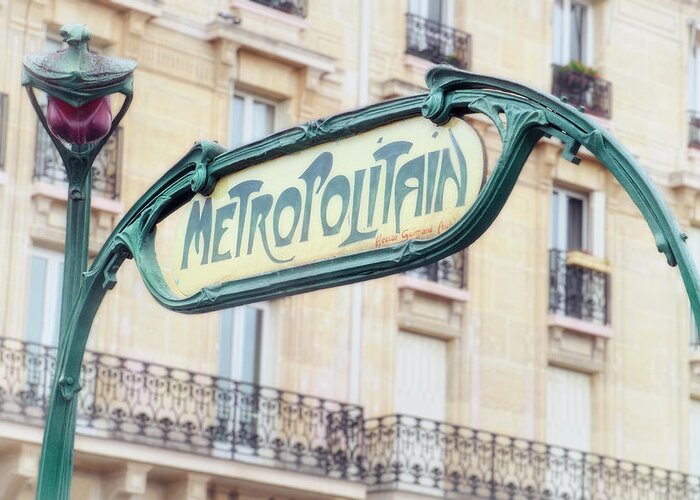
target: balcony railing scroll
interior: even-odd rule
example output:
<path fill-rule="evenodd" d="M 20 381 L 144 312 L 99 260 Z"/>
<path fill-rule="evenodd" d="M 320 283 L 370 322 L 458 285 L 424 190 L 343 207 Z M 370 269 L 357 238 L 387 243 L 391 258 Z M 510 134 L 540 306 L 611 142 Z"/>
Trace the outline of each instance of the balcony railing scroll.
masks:
<path fill-rule="evenodd" d="M 577 71 L 566 66 L 553 65 L 553 75 L 552 94 L 558 97 L 565 97 L 571 105 L 584 107 L 587 113 L 607 119 L 611 118 L 612 102 L 612 86 L 610 82 L 596 76 Z"/>
<path fill-rule="evenodd" d="M 93 192 L 97 195 L 110 199 L 119 199 L 119 177 L 121 166 L 121 141 L 122 131 L 119 127 L 109 139 L 102 150 L 96 158 L 93 164 L 92 180 Z M 35 179 L 52 184 L 67 184 L 67 176 L 60 157 L 49 136 L 40 124 L 37 123 Z"/>
<path fill-rule="evenodd" d="M 406 53 L 418 57 L 428 60 L 436 64 L 447 63 L 462 69 L 469 69 L 471 65 L 471 35 L 465 32 L 452 27 L 408 12 L 406 16 L 407 21 L 406 36 Z"/>
<path fill-rule="evenodd" d="M 306 18 L 308 13 L 308 0 L 251 0 L 254 2 L 298 17 Z"/>
<path fill-rule="evenodd" d="M 245 460 L 338 478 L 349 478 L 357 475 L 355 466 L 360 448 L 362 425 L 362 409 L 357 406 L 310 396 L 106 354 L 88 351 L 84 356 L 77 414 L 77 432 L 85 434 L 223 458 Z M 51 380 L 56 360 L 56 348 L 0 337 L 0 417 L 43 426 L 51 388 Z"/>
<path fill-rule="evenodd" d="M 365 421 L 365 435 L 361 471 L 371 490 L 381 490 L 390 487 L 421 493 L 427 498 L 440 491 L 445 498 L 532 499 L 654 499 L 675 500 L 700 499 L 700 478 L 685 474 L 546 444 L 410 416 L 393 415 Z"/>
<path fill-rule="evenodd" d="M 466 287 L 466 279 L 465 275 L 466 269 L 466 251 L 461 251 L 447 257 L 436 262 L 406 272 L 405 274 L 436 283 L 452 287 L 461 289 Z"/>
<path fill-rule="evenodd" d="M 549 313 L 571 317 L 603 325 L 610 323 L 609 308 L 610 300 L 609 275 L 601 271 L 591 269 L 574 264 L 568 263 L 568 252 L 552 248 L 549 253 L 550 260 L 549 285 Z"/>

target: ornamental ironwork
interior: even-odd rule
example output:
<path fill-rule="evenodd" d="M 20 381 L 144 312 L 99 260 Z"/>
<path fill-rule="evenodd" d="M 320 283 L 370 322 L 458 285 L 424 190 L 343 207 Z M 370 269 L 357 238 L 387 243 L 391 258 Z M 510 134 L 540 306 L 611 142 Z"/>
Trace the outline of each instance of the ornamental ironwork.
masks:
<path fill-rule="evenodd" d="M 466 251 L 461 251 L 438 261 L 406 272 L 407 275 L 452 287 L 461 289 L 466 288 Z"/>
<path fill-rule="evenodd" d="M 549 311 L 553 314 L 563 315 L 599 324 L 606 324 L 610 322 L 609 313 L 609 275 L 603 272 L 568 263 L 568 252 L 551 248 L 549 253 L 550 258 L 549 287 Z"/>
<path fill-rule="evenodd" d="M 700 499 L 700 478 L 681 473 L 452 424 L 402 415 L 365 419 L 362 407 L 311 396 L 97 352 L 86 351 L 81 376 L 82 390 L 78 393 L 77 430 L 83 434 L 239 461 L 253 460 L 258 465 L 289 468 L 333 478 L 366 482 L 371 490 L 406 489 L 432 497 L 438 492 L 467 494 L 474 498 L 599 498 Z M 56 348 L 0 336 L 0 419 L 39 426 L 44 424 L 56 358 Z"/>
<path fill-rule="evenodd" d="M 251 0 L 254 2 L 298 17 L 306 18 L 308 13 L 308 0 Z"/>
<path fill-rule="evenodd" d="M 611 111 L 612 87 L 611 83 L 597 76 L 581 72 L 566 66 L 553 65 L 553 76 L 552 93 L 556 96 L 567 99 L 570 104 L 577 107 L 583 107 L 587 113 L 607 119 L 611 118 Z"/>
<path fill-rule="evenodd" d="M 86 351 L 81 373 L 82 389 L 78 395 L 77 431 L 91 436 L 115 439 L 210 456 L 240 460 L 255 456 L 258 464 L 278 465 L 337 478 L 348 478 L 357 474 L 353 467 L 360 447 L 363 411 L 360 407 L 335 401 L 112 355 Z M 41 426 L 44 422 L 56 360 L 56 348 L 0 337 L 0 417 Z"/>
<path fill-rule="evenodd" d="M 383 490 L 389 485 L 429 496 L 442 489 L 447 499 L 457 494 L 472 498 L 535 499 L 662 499 L 683 500 L 700 498 L 700 478 L 681 473 L 547 444 L 410 416 L 393 415 L 365 421 L 362 474 L 371 489 Z"/>
<path fill-rule="evenodd" d="M 413 14 L 409 13 L 405 16 L 407 20 L 406 37 L 406 53 L 415 56 L 428 60 L 436 64 L 447 63 L 459 68 L 468 69 L 471 65 L 471 35 L 465 32 L 444 24 Z"/>
<path fill-rule="evenodd" d="M 119 185 L 119 175 L 121 168 L 121 143 L 122 129 L 118 128 L 106 143 L 103 149 L 97 156 L 93 164 L 92 181 L 92 187 L 97 195 L 110 199 L 118 199 L 120 194 Z M 67 185 L 68 181 L 66 172 L 59 154 L 45 130 L 38 123 L 36 141 L 35 178 L 40 181 L 54 184 Z"/>

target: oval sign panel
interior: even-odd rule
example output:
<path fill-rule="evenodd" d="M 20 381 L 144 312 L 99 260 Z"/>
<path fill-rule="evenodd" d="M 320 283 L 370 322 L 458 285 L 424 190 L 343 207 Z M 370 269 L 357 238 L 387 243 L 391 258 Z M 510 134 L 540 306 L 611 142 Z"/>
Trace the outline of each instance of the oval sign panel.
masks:
<path fill-rule="evenodd" d="M 435 238 L 464 216 L 476 200 L 484 180 L 485 158 L 483 145 L 475 130 L 463 120 L 454 117 L 445 125 L 437 126 L 425 118 L 416 117 L 387 125 L 347 138 L 317 146 L 240 170 L 221 178 L 210 196 L 198 195 L 159 225 L 156 241 L 157 257 L 168 286 L 179 296 L 187 297 L 206 287 L 341 257 L 404 244 L 410 240 Z"/>

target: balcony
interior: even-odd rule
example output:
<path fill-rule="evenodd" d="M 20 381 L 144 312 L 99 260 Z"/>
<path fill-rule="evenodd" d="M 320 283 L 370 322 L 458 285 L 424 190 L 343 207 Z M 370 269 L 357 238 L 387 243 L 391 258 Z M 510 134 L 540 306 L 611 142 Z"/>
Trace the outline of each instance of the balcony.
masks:
<path fill-rule="evenodd" d="M 84 356 L 77 414 L 77 433 L 222 458 L 282 467 L 337 478 L 356 476 L 354 465 L 361 441 L 362 411 L 360 407 L 300 394 L 126 358 L 88 351 Z M 43 427 L 56 358 L 56 348 L 0 337 L 0 418 Z"/>
<path fill-rule="evenodd" d="M 115 200 L 119 198 L 119 174 L 121 163 L 121 129 L 117 129 L 96 158 L 93 165 L 92 180 L 93 193 L 104 198 Z M 60 157 L 49 136 L 40 124 L 37 124 L 35 179 L 39 181 L 54 184 L 67 184 L 67 176 Z"/>
<path fill-rule="evenodd" d="M 428 497 L 521 499 L 550 498 L 602 498 L 677 499 L 700 498 L 700 477 L 446 423 L 402 415 L 364 419 L 362 407 L 136 360 L 88 351 L 84 358 L 77 414 L 77 432 L 81 434 L 313 474 L 323 477 L 365 482 L 371 491 L 406 490 Z M 55 362 L 55 348 L 8 338 L 0 337 L 0 416 L 2 420 L 43 427 Z"/>
<path fill-rule="evenodd" d="M 438 261 L 425 266 L 408 271 L 404 274 L 458 289 L 466 288 L 465 268 L 466 258 L 465 251 L 456 253 Z"/>
<path fill-rule="evenodd" d="M 308 13 L 308 0 L 250 0 L 256 3 L 302 18 L 306 18 Z"/>
<path fill-rule="evenodd" d="M 565 97 L 571 105 L 584 107 L 587 113 L 606 119 L 611 119 L 611 106 L 612 88 L 611 83 L 596 76 L 579 71 L 566 66 L 553 65 L 553 75 L 552 94 L 559 97 Z"/>
<path fill-rule="evenodd" d="M 700 498 L 700 478 L 673 471 L 655 468 L 602 456 L 445 423 L 400 415 L 365 420 L 362 471 L 363 477 L 372 490 L 385 490 L 387 486 L 432 496 L 442 496 L 448 498 L 531 499 L 591 499 L 595 498 L 680 499 Z"/>
<path fill-rule="evenodd" d="M 409 13 L 406 16 L 407 20 L 406 37 L 406 54 L 425 59 L 436 64 L 447 63 L 462 69 L 469 69 L 471 65 L 471 35 L 465 32 L 429 19 Z"/>
<path fill-rule="evenodd" d="M 571 260 L 569 252 L 553 249 L 550 252 L 549 291 L 549 310 L 552 314 L 565 316 L 602 325 L 609 324 L 609 277 L 608 273 L 583 266 Z"/>

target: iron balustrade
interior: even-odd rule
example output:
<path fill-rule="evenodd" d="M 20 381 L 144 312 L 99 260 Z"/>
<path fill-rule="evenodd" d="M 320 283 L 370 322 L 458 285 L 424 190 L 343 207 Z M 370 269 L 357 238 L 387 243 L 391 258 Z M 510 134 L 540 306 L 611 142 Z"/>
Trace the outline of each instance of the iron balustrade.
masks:
<path fill-rule="evenodd" d="M 577 71 L 566 66 L 553 65 L 553 75 L 552 94 L 559 97 L 565 97 L 571 105 L 584 107 L 587 113 L 608 119 L 611 117 L 612 86 L 610 82 L 598 77 Z"/>
<path fill-rule="evenodd" d="M 549 312 L 554 314 L 567 316 L 599 324 L 606 324 L 610 323 L 609 312 L 609 275 L 603 272 L 568 263 L 568 255 L 566 251 L 551 249 L 549 253 L 550 270 L 549 275 Z"/>
<path fill-rule="evenodd" d="M 308 13 L 308 0 L 251 0 L 254 2 L 302 18 L 306 18 Z"/>
<path fill-rule="evenodd" d="M 442 63 L 448 63 L 461 69 L 469 69 L 471 65 L 471 35 L 465 32 L 432 20 L 413 14 L 409 13 L 405 16 L 407 20 L 406 37 L 406 53 L 415 56 L 425 59 L 437 64 Z"/>
<path fill-rule="evenodd" d="M 532 499 L 536 498 L 700 500 L 700 477 L 437 421 L 402 415 L 363 419 L 363 407 L 111 355 L 88 351 L 84 358 L 78 409 L 78 433 L 106 438 L 314 473 L 330 477 L 365 482 L 372 490 L 407 489 L 430 496 L 455 493 L 477 498 Z M 56 348 L 0 336 L 0 418 L 40 426 L 44 424 L 56 354 Z"/>
<path fill-rule="evenodd" d="M 700 147 L 700 111 L 693 110 L 689 112 L 689 143 L 691 146 Z"/>
<path fill-rule="evenodd" d="M 306 395 L 101 353 L 87 351 L 83 363 L 77 415 L 77 429 L 79 433 L 223 458 L 252 461 L 258 464 L 275 465 L 337 478 L 357 477 L 355 465 L 360 448 L 363 417 L 361 407 Z M 56 361 L 56 348 L 0 337 L 0 417 L 42 426 L 50 396 L 51 381 Z"/>
<path fill-rule="evenodd" d="M 119 127 L 109 139 L 93 163 L 92 182 L 93 193 L 106 198 L 119 199 L 119 174 L 121 163 L 121 141 L 122 131 Z M 35 179 L 53 184 L 67 184 L 67 175 L 58 151 L 54 146 L 49 136 L 41 125 L 37 123 Z"/>
<path fill-rule="evenodd" d="M 364 480 L 376 491 L 389 487 L 407 489 L 427 496 L 440 490 L 446 498 L 533 499 L 620 499 L 679 500 L 700 499 L 700 477 L 537 442 L 410 416 L 394 415 L 365 420 L 364 444 L 361 469 Z"/>
<path fill-rule="evenodd" d="M 465 252 L 458 252 L 436 262 L 406 272 L 405 274 L 448 286 L 462 289 L 466 287 L 465 269 L 466 265 L 466 257 Z"/>

